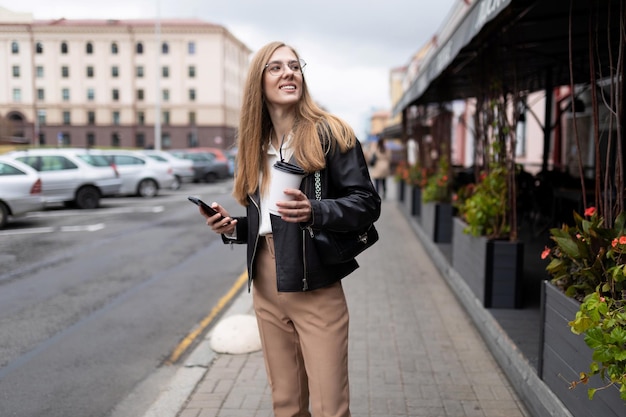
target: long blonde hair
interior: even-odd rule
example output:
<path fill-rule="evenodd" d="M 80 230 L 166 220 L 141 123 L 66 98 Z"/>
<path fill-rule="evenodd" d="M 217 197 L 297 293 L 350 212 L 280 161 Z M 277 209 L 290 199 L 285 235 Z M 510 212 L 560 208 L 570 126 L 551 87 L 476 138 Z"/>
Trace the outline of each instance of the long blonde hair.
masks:
<path fill-rule="evenodd" d="M 233 195 L 243 206 L 248 204 L 247 195 L 252 194 L 258 189 L 264 190 L 268 187 L 267 146 L 272 127 L 272 123 L 266 106 L 263 91 L 263 76 L 266 64 L 274 52 L 281 47 L 289 47 L 299 60 L 298 54 L 293 48 L 281 42 L 271 42 L 260 49 L 255 55 L 250 65 L 245 85 L 237 140 L 238 150 L 236 159 L 237 170 L 235 174 Z M 340 151 L 344 152 L 355 145 L 356 137 L 352 128 L 344 121 L 320 108 L 311 98 L 303 75 L 301 98 L 295 107 L 295 124 L 293 128 L 293 138 L 294 156 L 297 162 L 308 173 L 325 168 L 325 153 L 330 147 L 338 146 Z M 324 148 L 319 137 L 326 138 Z M 263 182 L 259 185 L 259 173 L 262 174 Z"/>

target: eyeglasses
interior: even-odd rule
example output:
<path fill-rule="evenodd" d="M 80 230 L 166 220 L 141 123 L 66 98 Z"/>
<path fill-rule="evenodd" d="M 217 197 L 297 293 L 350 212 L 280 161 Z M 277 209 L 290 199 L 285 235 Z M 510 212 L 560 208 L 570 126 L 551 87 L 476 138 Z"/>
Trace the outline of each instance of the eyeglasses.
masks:
<path fill-rule="evenodd" d="M 302 74 L 306 63 L 302 58 L 298 60 L 289 61 L 285 63 L 277 61 L 272 61 L 265 65 L 265 67 L 272 76 L 280 76 L 284 74 L 284 69 L 286 65 L 292 72 Z"/>

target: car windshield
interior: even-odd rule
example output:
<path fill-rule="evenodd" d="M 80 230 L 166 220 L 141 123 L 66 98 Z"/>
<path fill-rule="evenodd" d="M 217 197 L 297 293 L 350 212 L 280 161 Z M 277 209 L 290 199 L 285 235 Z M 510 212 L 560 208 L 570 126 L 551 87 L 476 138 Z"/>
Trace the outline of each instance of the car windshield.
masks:
<path fill-rule="evenodd" d="M 105 156 L 99 155 L 88 154 L 84 154 L 82 155 L 78 155 L 79 158 L 88 164 L 92 166 L 99 167 L 106 167 L 112 165 L 109 161 Z"/>
<path fill-rule="evenodd" d="M 15 167 L 11 165 L 0 162 L 0 176 L 9 175 L 25 175 L 25 173 Z"/>
<path fill-rule="evenodd" d="M 147 156 L 155 160 L 162 162 L 167 162 L 169 161 L 165 158 L 161 156 L 152 154 L 148 154 Z"/>

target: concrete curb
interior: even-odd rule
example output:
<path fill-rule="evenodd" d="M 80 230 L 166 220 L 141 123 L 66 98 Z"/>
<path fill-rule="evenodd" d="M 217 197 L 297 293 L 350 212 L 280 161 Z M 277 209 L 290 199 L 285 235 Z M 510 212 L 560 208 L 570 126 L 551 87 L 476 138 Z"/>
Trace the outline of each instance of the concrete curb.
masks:
<path fill-rule="evenodd" d="M 452 267 L 436 245 L 426 234 L 415 220 L 405 214 L 402 206 L 399 210 L 404 213 L 408 221 L 427 252 L 457 298 L 468 313 L 489 349 L 524 404 L 533 416 L 572 417 L 571 413 L 538 376 L 534 369 L 522 354 L 491 314 L 482 306 L 469 287 L 458 273 Z"/>

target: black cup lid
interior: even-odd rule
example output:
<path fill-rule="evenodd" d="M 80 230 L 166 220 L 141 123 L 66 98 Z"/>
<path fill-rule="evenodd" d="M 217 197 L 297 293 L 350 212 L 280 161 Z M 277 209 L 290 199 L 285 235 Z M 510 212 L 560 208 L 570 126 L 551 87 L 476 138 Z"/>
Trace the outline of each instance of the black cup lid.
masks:
<path fill-rule="evenodd" d="M 290 162 L 281 161 L 277 161 L 274 165 L 275 168 L 281 171 L 293 174 L 300 175 L 304 175 L 305 171 L 300 167 L 294 164 L 288 163 Z"/>

